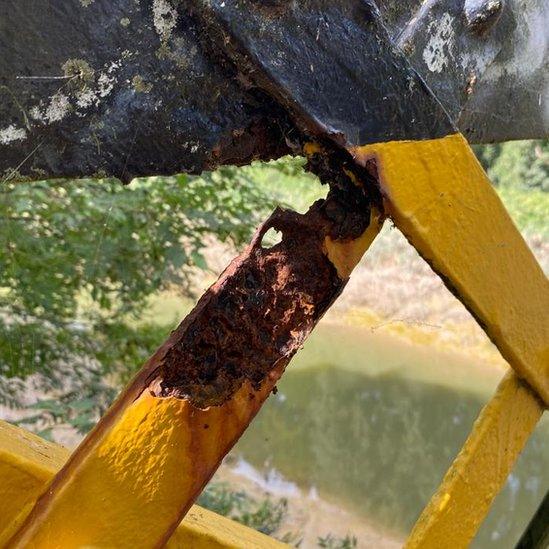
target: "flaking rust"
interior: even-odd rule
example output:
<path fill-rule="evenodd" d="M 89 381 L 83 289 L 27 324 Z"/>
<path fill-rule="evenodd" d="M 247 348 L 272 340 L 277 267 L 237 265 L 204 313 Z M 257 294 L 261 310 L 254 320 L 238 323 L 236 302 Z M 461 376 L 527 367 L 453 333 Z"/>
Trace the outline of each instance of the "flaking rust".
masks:
<path fill-rule="evenodd" d="M 331 185 L 327 198 L 314 203 L 305 215 L 278 208 L 258 230 L 248 248 L 228 266 L 217 282 L 205 293 L 195 308 L 150 359 L 74 453 L 12 537 L 10 547 L 49 546 L 63 534 L 69 546 L 114 546 L 142 544 L 143 538 L 131 524 L 147 525 L 147 547 L 163 546 L 230 449 L 240 437 L 280 378 L 288 362 L 344 287 L 353 268 L 380 229 L 382 216 L 369 173 L 356 171 L 344 153 L 335 152 L 333 162 L 326 158 L 328 151 L 317 145 L 308 149 L 310 168 Z M 81 524 L 67 532 L 65 511 L 74 507 L 78 501 Z M 265 234 L 274 227 L 281 235 L 281 241 L 269 247 L 264 243 Z M 112 528 L 114 508 L 125 518 L 117 523 L 119 528 Z M 337 163 L 343 168 L 338 172 L 333 170 Z"/>
<path fill-rule="evenodd" d="M 148 389 L 155 396 L 185 398 L 200 408 L 224 404 L 247 380 L 256 391 L 271 371 L 283 369 L 344 287 L 347 281 L 328 257 L 326 241 L 350 242 L 362 235 L 370 223 L 371 211 L 370 201 L 363 186 L 346 177 L 345 183 L 339 175 L 325 200 L 318 200 L 304 215 L 279 207 L 259 229 L 247 249 L 231 263 L 218 280 L 204 295 L 195 308 L 172 335 L 171 344 L 156 363 L 147 380 Z M 281 241 L 269 248 L 263 244 L 263 237 L 271 227 L 281 234 Z M 323 172 L 326 177 L 328 168 L 323 166 Z"/>

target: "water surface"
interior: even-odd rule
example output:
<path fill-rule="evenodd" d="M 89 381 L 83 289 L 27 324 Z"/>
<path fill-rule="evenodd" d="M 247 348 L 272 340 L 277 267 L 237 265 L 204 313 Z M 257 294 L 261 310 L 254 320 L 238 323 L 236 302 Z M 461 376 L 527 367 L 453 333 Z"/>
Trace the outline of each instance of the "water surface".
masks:
<path fill-rule="evenodd" d="M 279 392 L 272 396 L 237 446 L 234 453 L 265 473 L 273 469 L 305 491 L 317 491 L 320 496 L 345 508 L 388 531 L 404 536 L 409 531 L 465 440 L 476 417 L 493 392 L 502 374 L 491 367 L 463 358 L 423 347 L 416 347 L 365 329 L 324 326 L 319 327 L 306 346 L 294 360 L 279 385 Z M 549 424 L 544 420 L 538 427 L 477 537 L 473 547 L 498 548 L 513 547 L 549 486 Z"/>

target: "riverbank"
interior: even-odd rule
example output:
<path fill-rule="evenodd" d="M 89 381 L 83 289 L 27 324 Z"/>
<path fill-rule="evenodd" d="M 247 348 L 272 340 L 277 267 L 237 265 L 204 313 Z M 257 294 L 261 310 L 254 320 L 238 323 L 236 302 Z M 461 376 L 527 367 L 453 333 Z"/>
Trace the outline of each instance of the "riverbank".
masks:
<path fill-rule="evenodd" d="M 356 548 L 397 549 L 403 546 L 404 539 L 398 533 L 392 532 L 346 509 L 344 505 L 331 503 L 320 497 L 314 489 L 305 491 L 293 482 L 283 478 L 274 470 L 264 473 L 244 460 L 229 456 L 216 474 L 214 482 L 226 483 L 236 490 L 243 491 L 258 501 L 275 501 L 286 500 L 288 504 L 287 512 L 282 520 L 277 532 L 278 537 L 286 536 L 289 541 L 303 549 L 311 549 L 319 547 L 319 539 L 334 539 L 334 548 L 346 548 L 335 544 L 335 540 L 350 540 L 356 540 Z"/>

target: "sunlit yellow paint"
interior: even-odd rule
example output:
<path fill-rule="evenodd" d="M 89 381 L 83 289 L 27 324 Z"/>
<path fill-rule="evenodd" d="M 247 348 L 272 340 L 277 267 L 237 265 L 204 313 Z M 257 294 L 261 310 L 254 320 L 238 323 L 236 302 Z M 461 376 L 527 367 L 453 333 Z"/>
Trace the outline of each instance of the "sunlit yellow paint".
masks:
<path fill-rule="evenodd" d="M 176 531 L 167 543 L 167 549 L 289 549 L 289 546 L 273 539 L 200 507 L 194 505 L 185 518 L 183 523 Z"/>
<path fill-rule="evenodd" d="M 21 521 L 29 512 L 38 497 L 44 490 L 55 473 L 64 465 L 70 454 L 67 449 L 44 440 L 22 429 L 0 421 L 0 547 L 4 547 L 7 540 Z M 245 547 L 255 549 L 273 549 L 287 546 L 246 527 L 197 506 L 193 506 L 182 523 L 176 530 L 166 546 L 172 549 L 238 549 Z M 67 520 L 64 529 L 69 530 L 78 524 L 79 506 L 72 509 L 72 517 Z M 70 547 L 75 545 L 61 545 L 61 536 L 52 541 L 50 547 Z M 117 530 L 119 523 L 112 523 L 110 527 Z M 135 530 L 140 531 L 140 524 L 134 524 Z M 142 547 L 148 544 L 133 545 Z"/>
<path fill-rule="evenodd" d="M 0 421 L 0 547 L 4 546 L 9 526 L 9 532 L 13 533 L 30 511 L 36 500 L 43 491 L 45 484 L 51 479 L 68 457 L 69 452 L 62 447 L 53 445 L 24 430 Z"/>
<path fill-rule="evenodd" d="M 423 512 L 412 532 L 406 545 L 407 549 L 438 549 L 446 547 L 456 549 L 467 547 L 486 515 L 494 498 L 502 487 L 518 456 L 543 413 L 544 406 L 527 384 L 519 380 L 515 373 L 510 372 L 500 384 L 494 397 L 483 410 L 462 450 L 447 473 L 439 489 Z"/>
<path fill-rule="evenodd" d="M 256 412 L 273 385 L 267 384 L 250 399 L 251 388 L 246 384 L 224 405 L 203 410 L 195 408 L 187 401 L 174 398 L 155 398 L 146 390 L 134 401 L 124 406 L 115 405 L 115 413 L 80 446 L 46 493 L 38 502 L 17 535 L 13 545 L 19 547 L 60 547 L 65 548 L 86 546 L 109 547 L 154 547 L 166 541 L 218 465 L 220 457 L 224 455 Z"/>
<path fill-rule="evenodd" d="M 465 139 L 458 134 L 434 140 L 389 142 L 364 146 L 350 150 L 357 161 L 364 165 L 370 159 L 376 160 L 387 213 L 416 249 L 453 288 L 463 302 L 481 323 L 502 354 L 520 376 L 526 378 L 547 404 L 549 400 L 549 282 L 514 225 Z"/>

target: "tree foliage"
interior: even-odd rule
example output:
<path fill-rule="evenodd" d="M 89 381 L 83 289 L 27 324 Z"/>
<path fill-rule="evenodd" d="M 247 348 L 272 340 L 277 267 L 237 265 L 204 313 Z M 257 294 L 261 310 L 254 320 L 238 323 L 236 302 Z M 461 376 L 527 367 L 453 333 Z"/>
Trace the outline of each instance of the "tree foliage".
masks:
<path fill-rule="evenodd" d="M 246 171 L 228 167 L 199 177 L 152 178 L 133 182 L 128 188 L 113 180 L 89 181 L 46 181 L 35 183 L 5 183 L 0 188 L 0 383 L 0 404 L 18 405 L 26 379 L 40 395 L 56 394 L 56 401 L 42 400 L 44 414 L 34 414 L 34 420 L 47 419 L 47 425 L 69 418 L 82 433 L 89 428 L 92 416 L 100 414 L 112 397 L 113 377 L 122 376 L 144 360 L 167 333 L 167 327 L 136 324 L 130 320 L 138 318 L 149 296 L 170 287 L 188 295 L 191 291 L 190 275 L 195 269 L 208 269 L 203 253 L 209 237 L 238 246 L 248 241 L 255 226 L 273 206 L 251 179 Z M 86 419 L 82 420 L 83 412 L 89 412 Z"/>
<path fill-rule="evenodd" d="M 492 182 L 497 186 L 509 188 L 538 189 L 549 193 L 549 140 L 541 141 L 523 141 L 500 143 L 475 147 L 475 152 L 481 163 L 487 172 Z"/>

